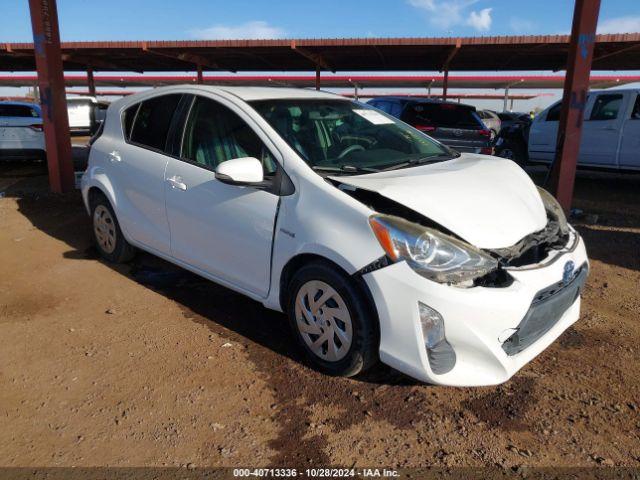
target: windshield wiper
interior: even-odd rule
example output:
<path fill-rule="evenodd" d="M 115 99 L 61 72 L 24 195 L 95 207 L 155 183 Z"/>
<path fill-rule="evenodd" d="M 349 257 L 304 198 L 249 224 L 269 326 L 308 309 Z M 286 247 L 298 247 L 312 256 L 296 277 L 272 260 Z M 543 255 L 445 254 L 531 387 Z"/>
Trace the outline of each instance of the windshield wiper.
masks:
<path fill-rule="evenodd" d="M 347 174 L 352 173 L 373 173 L 381 171 L 375 168 L 367 167 L 362 167 L 350 165 L 343 165 L 339 167 L 327 166 L 314 166 L 311 168 L 315 171 L 326 172 L 331 172 Z"/>
<path fill-rule="evenodd" d="M 446 153 L 423 157 L 396 164 L 383 169 L 381 171 L 387 171 L 429 163 L 439 161 L 447 160 L 459 157 L 459 154 L 451 153 Z"/>

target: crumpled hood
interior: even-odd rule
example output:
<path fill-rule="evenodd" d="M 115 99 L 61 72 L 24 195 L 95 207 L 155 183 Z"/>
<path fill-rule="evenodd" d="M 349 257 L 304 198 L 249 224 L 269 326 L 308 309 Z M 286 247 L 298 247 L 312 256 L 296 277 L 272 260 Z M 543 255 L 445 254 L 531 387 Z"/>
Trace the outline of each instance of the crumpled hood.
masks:
<path fill-rule="evenodd" d="M 547 216 L 541 199 L 534 184 L 524 171 L 513 162 L 495 157 L 463 153 L 458 159 L 417 167 L 364 175 L 331 177 L 336 181 L 375 192 L 404 205 L 448 229 L 476 247 L 489 249 L 510 247 L 527 235 L 544 228 L 547 222 Z"/>

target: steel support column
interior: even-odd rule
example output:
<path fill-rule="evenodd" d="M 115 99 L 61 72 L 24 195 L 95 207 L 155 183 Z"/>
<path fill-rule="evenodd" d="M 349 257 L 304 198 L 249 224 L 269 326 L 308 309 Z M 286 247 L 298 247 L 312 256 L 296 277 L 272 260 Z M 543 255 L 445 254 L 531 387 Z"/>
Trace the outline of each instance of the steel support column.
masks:
<path fill-rule="evenodd" d="M 88 69 L 87 67 L 87 83 L 89 92 L 91 96 L 95 96 L 96 94 L 96 90 L 94 76 L 93 68 L 89 67 Z"/>
<path fill-rule="evenodd" d="M 203 72 L 202 65 L 198 64 L 197 67 L 197 84 L 203 84 Z"/>
<path fill-rule="evenodd" d="M 442 99 L 445 100 L 447 99 L 448 84 L 448 80 L 449 72 L 447 67 L 444 71 L 443 90 L 442 95 Z"/>
<path fill-rule="evenodd" d="M 504 112 L 508 111 L 508 106 L 509 94 L 510 86 L 506 86 L 505 89 L 504 93 L 503 106 L 503 110 Z"/>
<path fill-rule="evenodd" d="M 316 66 L 315 77 L 315 88 L 316 90 L 320 90 L 320 79 L 321 81 L 320 67 L 318 66 Z"/>
<path fill-rule="evenodd" d="M 574 186 L 576 166 L 578 158 L 581 137 L 583 116 L 589 87 L 589 79 L 597 24 L 600 7 L 600 0 L 575 0 L 575 4 L 571 38 L 567 62 L 567 67 L 556 148 L 556 154 L 551 173 L 551 187 L 553 192 L 565 211 L 570 210 Z"/>
<path fill-rule="evenodd" d="M 73 190 L 75 185 L 73 166 L 63 72 L 56 0 L 29 0 L 39 89 L 40 91 L 50 188 L 54 193 L 61 193 Z"/>

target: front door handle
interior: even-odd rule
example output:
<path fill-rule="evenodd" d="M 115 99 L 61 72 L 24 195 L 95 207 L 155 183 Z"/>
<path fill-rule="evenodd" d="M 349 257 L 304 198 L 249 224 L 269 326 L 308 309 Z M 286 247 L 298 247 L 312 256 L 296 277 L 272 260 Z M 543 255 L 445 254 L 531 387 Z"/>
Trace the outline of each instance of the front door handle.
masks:
<path fill-rule="evenodd" d="M 108 154 L 109 160 L 112 162 L 121 162 L 122 160 L 121 156 L 119 152 L 114 150 Z"/>
<path fill-rule="evenodd" d="M 184 191 L 188 189 L 186 185 L 183 181 L 182 177 L 178 176 L 174 176 L 167 179 L 168 183 L 170 184 L 173 189 L 176 189 Z"/>

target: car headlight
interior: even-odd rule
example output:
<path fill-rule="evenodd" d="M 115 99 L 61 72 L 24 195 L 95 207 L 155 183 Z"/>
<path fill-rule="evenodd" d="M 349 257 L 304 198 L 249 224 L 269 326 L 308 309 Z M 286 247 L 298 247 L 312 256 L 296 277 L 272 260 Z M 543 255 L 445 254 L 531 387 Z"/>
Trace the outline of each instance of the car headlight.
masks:
<path fill-rule="evenodd" d="M 569 232 L 569 228 L 566 216 L 561 206 L 555 198 L 547 191 L 539 187 L 538 188 L 539 193 L 543 202 L 544 207 L 548 215 L 559 224 L 560 232 L 564 235 Z"/>
<path fill-rule="evenodd" d="M 390 259 L 395 262 L 404 260 L 415 271 L 426 278 L 440 283 L 469 285 L 472 280 L 490 272 L 498 267 L 498 262 L 494 258 L 474 247 L 462 241 L 427 227 L 394 216 L 375 214 L 368 219 L 373 232 Z"/>

